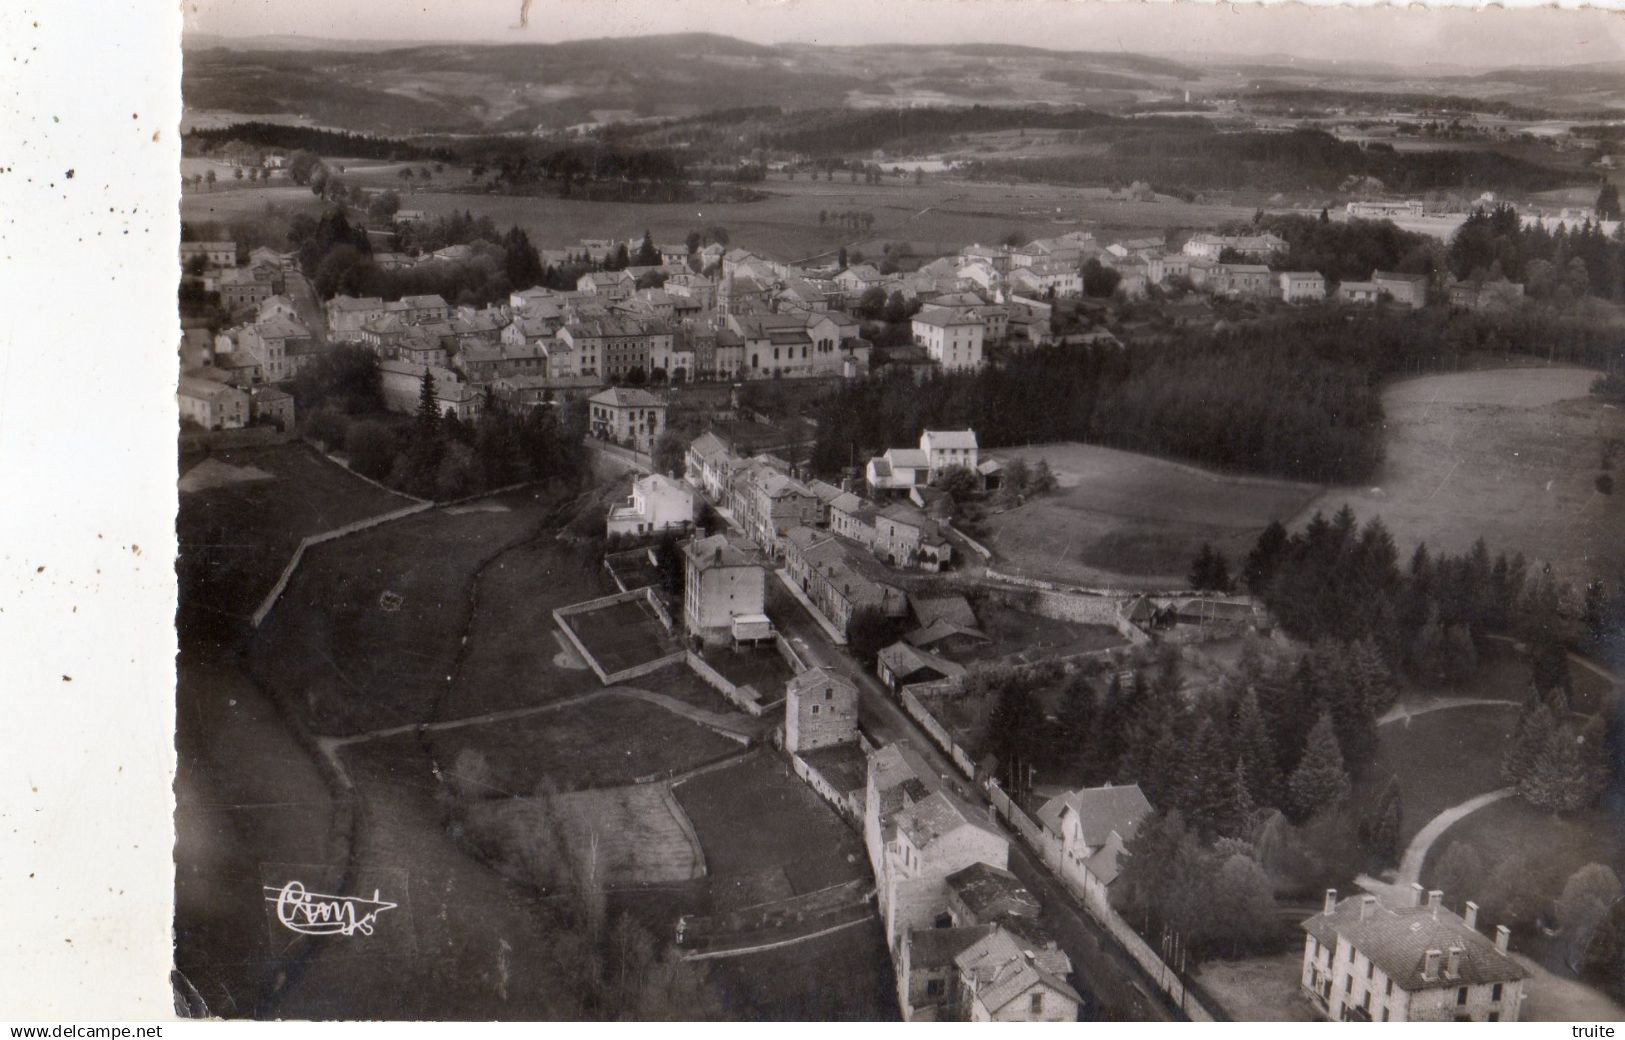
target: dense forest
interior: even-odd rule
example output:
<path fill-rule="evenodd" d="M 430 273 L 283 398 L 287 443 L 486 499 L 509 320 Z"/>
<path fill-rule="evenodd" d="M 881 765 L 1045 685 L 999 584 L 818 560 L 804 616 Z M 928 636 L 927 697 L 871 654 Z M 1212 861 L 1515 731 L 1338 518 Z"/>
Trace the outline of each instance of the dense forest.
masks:
<path fill-rule="evenodd" d="M 1373 379 L 1359 368 L 1286 331 L 1280 337 L 1219 335 L 1195 347 L 1172 349 L 1150 347 L 1127 354 L 1112 348 L 1067 348 L 1043 350 L 1013 359 L 1004 367 L 936 378 L 918 386 L 906 377 L 845 384 L 818 406 L 819 432 L 813 458 L 814 467 L 831 472 L 862 461 L 870 451 L 913 442 L 924 427 L 975 428 L 985 448 L 1058 440 L 1084 440 L 1132 450 L 1165 453 L 1224 468 L 1327 481 L 1356 480 L 1371 472 L 1381 457 L 1380 408 Z M 1273 388 L 1270 394 L 1257 394 L 1259 385 Z"/>
<path fill-rule="evenodd" d="M 1503 205 L 1489 211 L 1476 209 L 1452 239 L 1447 254 L 1450 271 L 1460 279 L 1493 280 L 1503 278 L 1525 283 L 1527 295 L 1563 304 L 1587 295 L 1618 301 L 1625 300 L 1625 234 L 1606 235 L 1599 226 L 1587 222 L 1571 230 L 1566 225 L 1555 232 L 1538 225 L 1524 228 L 1514 207 Z M 1599 209 L 1612 208 L 1615 220 L 1619 214 L 1618 195 L 1605 190 L 1599 197 Z"/>
<path fill-rule="evenodd" d="M 1530 310 L 1495 316 L 1433 308 L 1418 312 L 1351 313 L 1332 305 L 1304 308 L 1174 344 L 1140 343 L 1130 349 L 1069 347 L 1038 350 L 972 374 L 946 374 L 918 384 L 903 375 L 845 383 L 812 408 L 819 427 L 812 463 L 821 472 L 835 474 L 888 447 L 913 443 L 924 428 L 976 428 L 984 448 L 1061 440 L 1076 440 L 1177 457 L 1220 468 L 1323 482 L 1346 483 L 1368 478 L 1382 458 L 1380 386 L 1391 377 L 1457 367 L 1478 351 L 1523 353 L 1617 372 L 1625 368 L 1625 346 L 1607 326 Z"/>
<path fill-rule="evenodd" d="M 1223 228 L 1220 233 L 1257 234 L 1264 231 L 1275 233 L 1289 244 L 1285 254 L 1267 259 L 1276 270 L 1317 271 L 1333 282 L 1368 279 L 1376 269 L 1434 276 L 1444 267 L 1443 245 L 1430 236 L 1401 230 L 1390 221 L 1317 219 L 1298 215 L 1265 215 L 1248 225 Z"/>
<path fill-rule="evenodd" d="M 427 147 L 407 140 L 305 126 L 252 121 L 219 128 L 198 128 L 187 131 L 182 138 L 183 155 L 211 155 L 234 143 L 281 151 L 305 150 L 321 155 L 384 160 L 427 160 L 450 161 L 452 156 L 448 149 Z"/>
<path fill-rule="evenodd" d="M 1211 190 L 1336 191 L 1352 178 L 1375 178 L 1389 191 L 1415 193 L 1435 189 L 1541 191 L 1584 182 L 1585 176 L 1557 170 L 1492 152 L 1468 151 L 1398 153 L 1390 146 L 1375 144 L 1363 147 L 1318 130 L 1221 132 L 1202 121 L 1192 120 L 1179 127 L 1136 133 L 1111 142 L 1106 155 L 1016 160 L 986 160 L 967 164 L 968 175 L 985 180 L 1021 179 L 1068 184 L 1105 185 L 1143 181 L 1170 195 Z"/>

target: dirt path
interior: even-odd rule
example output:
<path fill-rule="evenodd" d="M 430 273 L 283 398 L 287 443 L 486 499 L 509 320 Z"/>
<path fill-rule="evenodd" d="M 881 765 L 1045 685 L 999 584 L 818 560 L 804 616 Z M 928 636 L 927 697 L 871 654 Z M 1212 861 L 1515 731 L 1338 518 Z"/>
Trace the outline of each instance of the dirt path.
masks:
<path fill-rule="evenodd" d="M 818 931 L 774 942 L 741 948 L 688 953 L 683 956 L 683 960 L 693 961 L 706 960 L 744 956 L 794 945 L 813 940 L 857 926 L 869 923 L 873 916 L 872 914 Z"/>
<path fill-rule="evenodd" d="M 480 715 L 426 723 L 412 723 L 340 737 L 319 737 L 318 742 L 326 749 L 338 749 L 355 744 L 417 734 L 427 735 L 466 727 L 514 720 L 582 704 L 606 695 L 626 692 L 607 688 L 539 705 L 494 711 Z"/>
<path fill-rule="evenodd" d="M 1510 701 L 1482 698 L 1460 697 L 1445 697 L 1412 708 L 1403 702 L 1395 705 L 1376 720 L 1378 727 L 1402 721 L 1408 726 L 1410 718 L 1438 711 L 1464 707 L 1481 706 L 1492 706 L 1501 707 L 1516 706 Z"/>
<path fill-rule="evenodd" d="M 760 729 L 760 725 L 748 725 L 738 722 L 727 716 L 698 708 L 669 696 L 634 687 L 610 688 L 619 695 L 639 699 L 663 708 L 709 729 L 722 736 L 747 745 Z"/>
<path fill-rule="evenodd" d="M 1417 882 L 1427 856 L 1436 842 L 1452 826 L 1473 813 L 1514 794 L 1516 789 L 1507 787 L 1476 796 L 1441 812 L 1427 823 L 1411 840 L 1404 853 L 1393 881 L 1384 882 L 1363 874 L 1356 878 L 1356 884 L 1363 889 L 1381 897 L 1392 905 L 1404 905 L 1410 899 L 1410 886 Z"/>

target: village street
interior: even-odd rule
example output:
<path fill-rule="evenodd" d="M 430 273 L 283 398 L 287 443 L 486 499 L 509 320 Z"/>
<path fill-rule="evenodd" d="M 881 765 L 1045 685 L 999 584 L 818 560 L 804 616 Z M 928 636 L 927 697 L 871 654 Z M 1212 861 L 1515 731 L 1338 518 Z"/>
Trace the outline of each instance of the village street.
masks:
<path fill-rule="evenodd" d="M 1073 963 L 1091 1018 L 1111 1020 L 1174 1020 L 1181 1016 L 1140 969 L 1086 913 L 1020 840 L 994 817 L 983 790 L 959 775 L 949 760 L 888 693 L 875 675 L 861 669 L 829 636 L 805 608 L 798 605 L 781 613 L 785 637 L 810 666 L 822 667 L 855 683 L 860 693 L 860 729 L 879 744 L 906 740 L 926 758 L 945 784 L 988 813 L 986 822 L 1009 840 L 1009 869 L 1037 896 L 1045 909 L 1044 919 Z"/>

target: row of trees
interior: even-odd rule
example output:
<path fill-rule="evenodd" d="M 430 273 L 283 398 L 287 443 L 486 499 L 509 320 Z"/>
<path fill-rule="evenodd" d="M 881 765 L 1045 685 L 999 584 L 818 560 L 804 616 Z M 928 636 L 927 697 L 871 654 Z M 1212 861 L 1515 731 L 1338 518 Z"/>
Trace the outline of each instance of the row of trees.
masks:
<path fill-rule="evenodd" d="M 526 233 L 516 226 L 500 236 L 489 218 L 453 213 L 429 223 L 423 230 L 412 232 L 414 248 L 430 249 L 456 244 L 470 245 L 472 255 L 466 261 L 429 261 L 398 269 L 385 269 L 374 263 L 366 230 L 350 223 L 342 208 L 334 207 L 317 218 L 302 214 L 293 217 L 288 235 L 302 269 L 322 300 L 341 294 L 399 299 L 403 296 L 437 294 L 454 305 L 482 306 L 503 299 L 512 291 L 547 282 L 548 271 Z M 564 280 L 555 272 L 555 283 Z"/>
<path fill-rule="evenodd" d="M 1084 673 L 1067 676 L 1042 669 L 978 669 L 967 679 L 967 702 L 990 704 L 984 748 L 998 760 L 1001 779 L 1019 797 L 1035 776 L 1063 777 L 1089 784 L 1137 782 L 1156 807 L 1180 809 L 1191 827 L 1208 840 L 1248 834 L 1260 810 L 1278 810 L 1298 824 L 1340 804 L 1376 759 L 1376 716 L 1392 704 L 1395 689 L 1391 673 L 1375 644 L 1325 641 L 1299 657 L 1267 662 L 1254 651 L 1235 680 L 1194 704 L 1181 693 L 1183 674 L 1176 652 L 1168 652 L 1158 664 L 1133 670 L 1129 683 L 1114 674 L 1102 695 Z M 1047 701 L 1059 703 L 1052 719 L 1041 706 Z M 1391 851 L 1379 842 L 1370 850 L 1378 856 Z"/>
<path fill-rule="evenodd" d="M 587 470 L 583 442 L 587 424 L 585 405 L 579 402 L 562 410 L 540 405 L 527 410 L 511 410 L 489 396 L 479 417 L 468 423 L 442 412 L 431 372 L 424 372 L 416 418 L 408 425 L 386 415 L 376 355 L 364 347 L 338 343 L 295 377 L 291 387 L 309 435 L 333 448 L 343 448 L 356 472 L 418 497 L 445 500 L 526 481 L 574 482 Z"/>

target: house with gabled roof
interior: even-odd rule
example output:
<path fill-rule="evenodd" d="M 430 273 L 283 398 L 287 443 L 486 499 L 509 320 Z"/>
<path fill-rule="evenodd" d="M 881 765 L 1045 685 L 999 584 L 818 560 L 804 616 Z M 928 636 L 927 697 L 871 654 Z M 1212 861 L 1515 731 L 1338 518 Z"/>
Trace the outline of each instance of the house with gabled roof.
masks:
<path fill-rule="evenodd" d="M 646 453 L 652 451 L 655 442 L 666 427 L 667 403 L 652 393 L 638 388 L 610 387 L 589 398 L 589 429 L 594 436 L 629 446 Z"/>
<path fill-rule="evenodd" d="M 1059 839 L 1062 856 L 1071 866 L 1084 868 L 1101 884 L 1109 885 L 1118 876 L 1124 847 L 1134 834 L 1140 822 L 1152 813 L 1152 807 L 1137 784 L 1106 786 L 1073 790 L 1052 798 L 1038 810 L 1038 820 L 1047 832 Z"/>
<path fill-rule="evenodd" d="M 894 693 L 906 686 L 918 683 L 962 678 L 966 671 L 963 666 L 925 650 L 920 649 L 905 640 L 900 640 L 880 650 L 876 659 L 876 674 Z"/>
<path fill-rule="evenodd" d="M 981 817 L 981 813 L 940 789 L 896 812 L 882 824 L 885 850 L 884 877 L 880 879 L 880 907 L 890 948 L 895 953 L 909 931 L 952 923 L 945 913 L 948 900 L 947 876 L 977 862 L 1007 867 L 1008 841 Z"/>
<path fill-rule="evenodd" d="M 722 501 L 727 493 L 727 486 L 732 472 L 734 457 L 720 438 L 710 431 L 706 431 L 689 444 L 685 454 L 685 478 L 691 484 L 703 490 L 712 501 Z"/>
<path fill-rule="evenodd" d="M 958 1020 L 973 1022 L 1018 1021 L 1076 1022 L 1082 998 L 1065 978 L 1071 967 L 1069 959 L 1058 950 L 1029 950 L 1009 928 L 999 927 L 954 957 L 958 978 Z"/>

